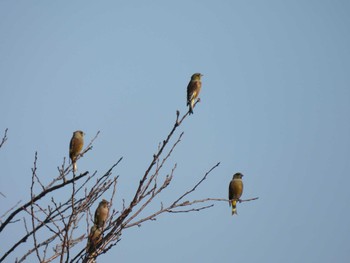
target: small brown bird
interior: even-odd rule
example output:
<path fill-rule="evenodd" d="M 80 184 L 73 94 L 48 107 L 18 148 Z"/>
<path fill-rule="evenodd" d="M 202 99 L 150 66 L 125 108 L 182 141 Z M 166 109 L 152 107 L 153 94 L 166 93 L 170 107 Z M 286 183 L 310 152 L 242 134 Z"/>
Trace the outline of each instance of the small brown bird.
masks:
<path fill-rule="evenodd" d="M 72 137 L 70 143 L 69 155 L 72 162 L 73 168 L 73 172 L 76 172 L 77 170 L 77 166 L 76 164 L 77 158 L 81 151 L 83 147 L 84 143 L 84 133 L 81 131 L 79 130 L 74 132 Z"/>
<path fill-rule="evenodd" d="M 239 173 L 235 173 L 229 185 L 229 194 L 230 206 L 232 206 L 232 215 L 237 214 L 236 204 L 242 195 L 243 191 L 243 182 L 242 180 L 243 174 Z"/>
<path fill-rule="evenodd" d="M 96 249 L 97 244 L 101 241 L 102 237 L 102 232 L 100 228 L 95 225 L 91 227 L 90 233 L 88 237 L 88 243 L 87 241 L 86 251 L 90 254 L 92 254 Z"/>
<path fill-rule="evenodd" d="M 99 203 L 99 205 L 95 212 L 94 224 L 98 227 L 103 229 L 105 225 L 107 217 L 108 217 L 109 211 L 109 206 L 108 208 L 109 202 L 104 199 Z"/>
<path fill-rule="evenodd" d="M 189 114 L 193 114 L 193 109 L 195 101 L 197 98 L 200 92 L 202 84 L 201 81 L 201 76 L 203 76 L 203 75 L 199 73 L 194 73 L 196 74 L 193 74 L 189 83 L 187 87 L 187 106 L 189 106 Z"/>

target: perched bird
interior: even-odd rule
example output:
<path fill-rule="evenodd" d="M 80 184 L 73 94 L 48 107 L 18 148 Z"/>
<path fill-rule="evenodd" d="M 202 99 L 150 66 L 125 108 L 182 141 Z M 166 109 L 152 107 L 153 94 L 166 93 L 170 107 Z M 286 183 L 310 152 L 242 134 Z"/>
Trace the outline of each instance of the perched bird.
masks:
<path fill-rule="evenodd" d="M 242 195 L 243 191 L 243 182 L 242 180 L 243 174 L 239 173 L 235 173 L 229 185 L 229 194 L 230 206 L 232 206 L 232 215 L 237 214 L 237 211 L 236 206 L 237 200 L 239 200 Z"/>
<path fill-rule="evenodd" d="M 95 212 L 94 224 L 98 227 L 103 229 L 105 225 L 107 217 L 108 217 L 109 209 L 108 204 L 109 206 L 109 202 L 104 199 L 99 203 L 99 205 Z"/>
<path fill-rule="evenodd" d="M 195 101 L 197 98 L 200 92 L 202 84 L 201 81 L 201 76 L 203 76 L 203 75 L 199 73 L 194 73 L 196 74 L 193 74 L 189 83 L 187 87 L 187 106 L 189 106 L 189 114 L 193 114 L 193 109 Z"/>
<path fill-rule="evenodd" d="M 101 241 L 102 237 L 102 230 L 98 227 L 95 224 L 93 227 L 92 225 L 88 238 L 88 243 L 87 241 L 86 251 L 90 254 L 92 254 L 96 249 L 97 244 Z"/>
<path fill-rule="evenodd" d="M 77 168 L 76 162 L 77 160 L 77 158 L 81 151 L 83 147 L 84 143 L 84 133 L 81 131 L 79 130 L 74 132 L 72 137 L 70 143 L 69 155 L 72 162 L 73 168 L 73 172 L 76 172 Z"/>

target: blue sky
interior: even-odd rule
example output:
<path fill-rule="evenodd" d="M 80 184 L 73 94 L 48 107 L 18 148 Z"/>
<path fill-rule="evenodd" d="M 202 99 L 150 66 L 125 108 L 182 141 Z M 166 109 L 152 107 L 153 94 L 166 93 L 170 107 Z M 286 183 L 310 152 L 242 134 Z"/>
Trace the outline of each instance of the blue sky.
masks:
<path fill-rule="evenodd" d="M 141 227 L 125 231 L 119 244 L 109 253 L 100 257 L 98 262 L 165 262 L 348 262 L 350 257 L 349 171 L 350 167 L 350 57 L 349 18 L 350 2 L 346 1 L 226 1 L 27 1 L 0 1 L 0 132 L 9 127 L 7 144 L 0 150 L 1 182 L 0 190 L 7 198 L 1 197 L 0 215 L 19 200 L 28 200 L 34 153 L 38 151 L 38 173 L 43 182 L 50 182 L 57 174 L 57 168 L 68 155 L 68 145 L 73 131 L 80 129 L 86 133 L 86 141 L 92 139 L 97 131 L 101 131 L 92 151 L 78 162 L 78 170 L 103 173 L 123 155 L 123 160 L 116 172 L 120 177 L 115 205 L 120 207 L 122 198 L 130 199 L 159 142 L 165 138 L 173 124 L 176 110 L 186 111 L 186 86 L 193 72 L 203 73 L 201 102 L 179 130 L 185 132 L 183 139 L 170 160 L 165 175 L 177 163 L 174 182 L 164 195 L 164 199 L 181 194 L 199 180 L 210 167 L 220 161 L 220 165 L 192 197 L 197 199 L 207 197 L 226 198 L 228 185 L 234 172 L 243 172 L 245 186 L 243 198 L 260 197 L 257 201 L 239 204 L 237 217 L 232 217 L 227 203 L 218 203 L 211 209 L 198 213 L 161 215 L 156 222 L 148 222 Z M 2 234 L 1 239 L 14 239 L 20 228 Z M 23 247 L 16 251 L 17 256 L 27 250 Z"/>

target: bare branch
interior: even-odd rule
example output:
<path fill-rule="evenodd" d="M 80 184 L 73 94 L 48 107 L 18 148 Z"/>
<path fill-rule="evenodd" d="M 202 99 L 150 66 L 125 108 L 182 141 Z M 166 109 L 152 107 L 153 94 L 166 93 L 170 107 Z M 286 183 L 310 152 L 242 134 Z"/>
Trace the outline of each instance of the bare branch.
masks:
<path fill-rule="evenodd" d="M 22 201 L 20 199 L 16 204 L 5 212 L 0 218 L 0 219 L 4 218 L 7 214 L 16 208 Z M 2 223 L 2 220 L 0 220 L 0 223 Z"/>
<path fill-rule="evenodd" d="M 127 228 L 135 226 L 140 226 L 140 224 L 144 222 L 149 220 L 153 220 L 159 215 L 165 212 L 174 213 L 175 213 L 197 211 L 212 207 L 213 205 L 206 206 L 198 208 L 192 208 L 188 210 L 175 211 L 174 209 L 180 207 L 186 206 L 190 206 L 194 204 L 199 202 L 198 200 L 190 202 L 188 201 L 181 203 L 178 202 L 187 195 L 193 192 L 207 177 L 214 169 L 218 167 L 220 163 L 218 163 L 215 165 L 207 172 L 205 174 L 201 179 L 193 188 L 182 195 L 174 202 L 170 205 L 165 208 L 164 207 L 162 203 L 161 208 L 161 209 L 154 213 L 133 223 L 129 224 L 126 223 L 125 229 L 126 228 Z M 173 168 L 170 178 L 170 180 L 171 180 L 174 170 Z M 126 221 L 130 223 L 131 220 Z"/>
<path fill-rule="evenodd" d="M 4 135 L 0 143 L 0 149 L 8 139 L 7 135 L 8 129 L 9 128 L 6 128 L 4 134 Z"/>
<path fill-rule="evenodd" d="M 0 218 L 7 216 L 3 224 L 0 220 L 0 234 L 9 223 L 13 223 L 16 216 L 22 211 L 26 213 L 23 218 L 25 233 L 10 249 L 1 256 L 0 263 L 21 244 L 32 238 L 33 245 L 17 262 L 24 262 L 29 256 L 37 258 L 39 262 L 51 262 L 58 259 L 62 262 L 95 262 L 96 258 L 112 249 L 121 239 L 124 230 L 133 227 L 138 227 L 147 221 L 155 221 L 161 214 L 168 213 L 168 214 L 197 212 L 213 207 L 216 202 L 229 202 L 230 200 L 222 198 L 206 198 L 200 199 L 192 198 L 187 200 L 220 164 L 220 161 L 207 170 L 189 190 L 178 193 L 177 197 L 165 203 L 161 198 L 166 193 L 165 189 L 171 187 L 177 166 L 175 161 L 170 171 L 164 172 L 164 167 L 169 167 L 167 163 L 171 160 L 172 155 L 182 138 L 185 132 L 175 133 L 189 114 L 188 110 L 181 118 L 180 112 L 176 110 L 176 119 L 164 140 L 160 143 L 150 162 L 141 176 L 134 192 L 126 205 L 125 198 L 120 198 L 120 208 L 114 208 L 115 198 L 119 186 L 118 177 L 113 175 L 114 168 L 121 162 L 122 157 L 109 169 L 100 175 L 96 171 L 91 174 L 87 171 L 77 176 L 72 170 L 72 165 L 66 162 L 66 158 L 63 158 L 63 163 L 58 168 L 58 175 L 45 187 L 40 181 L 37 171 L 37 153 L 35 153 L 34 165 L 32 169 L 32 180 L 30 190 L 30 200 L 16 209 L 12 208 Z M 109 215 L 104 226 L 96 225 L 90 208 L 102 198 L 109 200 Z M 98 228 L 98 234 L 92 246 L 84 244 L 87 238 L 91 242 L 91 233 L 96 233 L 89 229 L 92 223 L 92 229 Z M 100 132 L 98 131 L 96 135 L 78 157 L 78 159 L 92 149 L 92 144 Z M 47 197 L 48 193 L 55 193 L 61 189 L 65 191 L 66 196 L 54 195 Z M 160 207 L 154 209 L 149 212 L 150 205 L 156 201 L 160 200 Z M 39 194 L 35 195 L 35 186 L 37 182 L 41 189 Z M 259 199 L 256 197 L 237 201 L 244 202 Z M 76 229 L 86 229 L 85 233 L 77 233 Z M 26 218 L 31 220 L 31 227 L 27 225 Z M 44 231 L 53 233 L 49 235 L 44 235 Z M 49 204 L 42 205 L 46 200 Z M 200 100 L 195 101 L 195 106 Z M 76 245 L 78 249 L 73 249 Z M 69 195 L 66 194 L 68 189 Z"/>
<path fill-rule="evenodd" d="M 195 191 L 198 186 L 203 182 L 212 171 L 220 165 L 220 162 L 219 162 L 215 165 L 207 172 L 206 173 L 202 179 L 190 190 L 185 193 L 174 202 L 173 205 L 175 205 L 182 199 L 189 194 Z"/>
<path fill-rule="evenodd" d="M 34 231 L 35 227 L 35 218 L 33 202 L 31 202 L 30 206 L 31 210 L 30 209 L 31 218 L 33 233 L 33 238 L 36 255 L 40 263 L 42 261 L 38 250 L 37 243 L 36 235 L 36 231 Z M 35 182 L 35 178 L 37 178 L 40 185 L 42 186 L 42 185 L 36 175 L 37 166 L 36 168 L 37 156 L 37 152 L 35 152 L 35 156 L 34 167 L 32 170 L 32 178 L 30 192 L 31 200 L 32 200 L 34 199 L 34 195 L 33 190 Z"/>
<path fill-rule="evenodd" d="M 33 198 L 34 199 L 27 202 L 27 203 L 17 209 L 12 213 L 9 216 L 1 225 L 0 228 L 0 234 L 4 228 L 13 218 L 15 216 L 20 212 L 24 210 L 24 208 L 28 207 L 33 202 L 35 202 L 39 200 L 45 196 L 49 193 L 56 190 L 61 188 L 69 184 L 73 183 L 73 181 L 77 181 L 83 178 L 87 175 L 88 175 L 88 172 L 85 172 L 77 177 L 62 183 L 49 188 L 42 192 L 38 195 Z"/>
<path fill-rule="evenodd" d="M 52 236 L 46 240 L 29 250 L 27 253 L 22 256 L 23 257 L 15 262 L 19 262 L 18 263 L 22 262 L 31 254 L 36 250 L 41 247 L 51 243 L 56 237 L 56 235 L 54 235 Z"/>

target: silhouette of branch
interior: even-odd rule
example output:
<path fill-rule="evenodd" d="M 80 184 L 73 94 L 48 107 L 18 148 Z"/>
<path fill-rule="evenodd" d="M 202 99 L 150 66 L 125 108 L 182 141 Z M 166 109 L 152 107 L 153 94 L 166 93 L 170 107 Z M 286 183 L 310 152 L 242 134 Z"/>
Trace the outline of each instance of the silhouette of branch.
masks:
<path fill-rule="evenodd" d="M 200 200 L 188 201 L 182 202 L 184 203 L 180 203 L 178 202 L 186 196 L 195 191 L 198 186 L 203 183 L 203 182 L 212 171 L 220 165 L 220 161 L 210 169 L 192 189 L 186 192 L 182 195 L 170 205 L 165 208 L 164 207 L 162 203 L 161 208 L 161 209 L 154 213 L 144 218 L 132 223 L 125 226 L 125 228 L 127 228 L 135 226 L 139 226 L 144 222 L 150 220 L 155 220 L 156 217 L 161 214 L 165 212 L 174 213 L 192 212 L 199 211 L 212 207 L 213 205 L 204 206 L 197 208 L 191 208 L 187 210 L 182 210 L 180 211 L 172 210 L 180 207 L 191 206 L 197 203 L 202 202 L 213 201 L 213 200 L 209 198 Z"/>
<path fill-rule="evenodd" d="M 58 167 L 58 176 L 45 186 L 41 183 L 40 178 L 37 174 L 37 166 L 38 154 L 35 152 L 34 164 L 32 170 L 32 180 L 30 188 L 30 200 L 16 209 L 19 203 L 13 208 L 7 211 L 0 219 L 7 216 L 4 222 L 0 221 L 0 235 L 8 224 L 15 222 L 15 217 L 24 212 L 26 217 L 23 218 L 25 234 L 1 256 L 0 262 L 4 261 L 19 245 L 25 242 L 31 237 L 33 241 L 32 247 L 15 262 L 22 262 L 33 257 L 44 263 L 59 259 L 60 262 L 95 262 L 96 258 L 106 253 L 120 242 L 124 230 L 134 227 L 138 227 L 148 221 L 154 221 L 162 214 L 198 212 L 213 207 L 215 202 L 227 202 L 231 200 L 220 198 L 207 198 L 199 199 L 191 198 L 187 200 L 220 164 L 220 161 L 207 170 L 189 190 L 178 193 L 176 198 L 164 203 L 161 198 L 172 183 L 178 163 L 173 164 L 169 172 L 163 171 L 171 159 L 173 153 L 184 136 L 184 132 L 177 133 L 178 129 L 189 114 L 189 110 L 180 118 L 180 112 L 176 110 L 176 118 L 164 140 L 159 145 L 136 186 L 128 202 L 121 198 L 120 203 L 120 209 L 113 208 L 117 189 L 119 187 L 118 176 L 113 176 L 114 169 L 122 161 L 122 157 L 105 172 L 98 176 L 97 170 L 91 174 L 87 171 L 79 175 L 72 172 L 71 178 L 72 164 L 66 164 L 66 158 L 63 158 L 62 165 Z M 103 197 L 102 196 L 109 194 L 110 213 L 102 227 L 98 226 L 100 233 L 91 253 L 91 247 L 85 245 L 86 238 L 91 241 L 90 223 L 95 227 L 97 226 L 90 208 Z M 99 130 L 96 135 L 77 158 L 81 158 L 92 149 L 92 145 L 100 133 Z M 149 211 L 156 200 L 160 200 L 160 207 Z M 36 183 L 41 192 L 36 195 L 34 190 Z M 242 202 L 257 200 L 258 197 L 237 201 Z M 76 229 L 86 229 L 85 233 L 77 233 Z M 59 191 L 64 191 L 65 195 L 53 195 Z M 31 224 L 27 224 L 28 216 L 31 220 Z M 4 136 L 6 142 L 7 128 Z M 194 106 L 201 100 L 197 99 Z"/>
<path fill-rule="evenodd" d="M 38 249 L 37 245 L 36 232 L 35 230 L 34 232 L 35 226 L 35 216 L 34 211 L 33 200 L 30 205 L 31 222 L 32 222 L 33 235 L 34 246 L 36 254 L 37 257 L 39 262 L 42 262 Z M 32 168 L 32 180 L 30 189 L 31 199 L 32 201 L 34 198 L 34 194 L 33 190 L 35 182 L 35 178 L 37 178 L 38 182 L 42 187 L 44 191 L 44 188 L 37 176 L 36 174 L 37 166 L 37 152 L 35 152 L 34 168 Z"/>
<path fill-rule="evenodd" d="M 32 235 L 44 226 L 50 228 L 50 231 L 54 233 L 54 238 L 40 243 L 47 245 L 52 242 L 57 238 L 60 238 L 61 245 L 57 246 L 55 255 L 49 257 L 53 259 L 61 255 L 62 251 L 66 251 L 67 246 L 73 246 L 78 243 L 72 241 L 74 240 L 70 234 L 67 242 L 63 245 L 64 241 L 63 236 L 65 228 L 68 224 L 64 221 L 72 215 L 67 211 L 72 210 L 71 203 L 71 196 L 64 202 L 56 203 L 52 197 L 53 208 L 48 207 L 45 219 L 39 220 L 36 216 L 35 219 L 40 223 L 31 231 L 30 231 L 22 238 L 9 250 L 0 258 L 0 262 L 4 260 L 11 252 L 22 243 L 26 241 L 28 237 Z M 122 159 L 121 157 L 118 162 L 111 167 L 104 175 L 97 179 L 95 184 L 89 192 L 84 192 L 83 197 L 75 200 L 75 205 L 73 210 L 78 214 L 87 213 L 92 204 L 106 191 L 112 186 L 116 184 L 117 177 L 110 181 L 108 177 L 112 175 L 112 169 L 118 165 Z M 76 215 L 76 220 L 71 221 L 72 226 L 75 222 L 75 226 L 71 228 L 76 230 L 77 223 L 79 218 Z M 53 224 L 57 227 L 57 231 L 55 231 L 49 227 L 49 224 Z M 79 191 L 84 190 L 80 187 L 76 189 L 76 196 Z M 35 249 L 28 251 L 27 256 L 35 251 Z M 60 221 L 63 226 L 59 227 L 56 222 Z M 81 241 L 86 238 L 85 234 L 81 239 Z M 91 179 L 90 177 L 84 179 L 87 181 Z M 97 175 L 95 172 L 92 177 Z M 40 208 L 41 212 L 45 209 Z M 84 185 L 86 182 L 82 182 Z"/>
<path fill-rule="evenodd" d="M 220 164 L 220 162 L 219 162 L 211 168 L 197 184 L 190 190 L 185 193 L 176 200 L 173 204 L 174 205 L 175 205 L 182 199 L 189 194 L 196 190 L 196 189 L 207 177 L 211 172 L 213 170 L 219 166 Z"/>
<path fill-rule="evenodd" d="M 18 260 L 16 260 L 17 263 L 24 262 L 25 259 L 36 250 L 39 248 L 43 246 L 45 246 L 51 243 L 56 237 L 56 235 L 54 235 L 52 236 L 46 240 L 39 244 L 37 244 L 37 246 L 31 249 Z M 46 261 L 41 261 L 44 262 Z"/>
<path fill-rule="evenodd" d="M 69 184 L 73 183 L 73 181 L 77 181 L 83 178 L 87 175 L 88 175 L 88 172 L 84 172 L 84 173 L 78 176 L 77 177 L 67 181 L 60 184 L 47 189 L 36 196 L 31 200 L 26 203 L 22 206 L 17 209 L 12 213 L 11 213 L 5 221 L 1 224 L 0 229 L 0 234 L 2 231 L 5 227 L 18 213 L 22 211 L 29 206 L 34 202 L 38 201 L 49 193 L 53 191 L 57 190 Z"/>
<path fill-rule="evenodd" d="M 32 170 L 31 200 L 21 206 L 11 213 L 1 225 L 1 229 L 4 229 L 8 224 L 13 222 L 13 218 L 22 211 L 28 213 L 32 219 L 32 230 L 27 230 L 25 235 L 20 239 L 6 252 L 0 258 L 0 263 L 21 244 L 27 241 L 28 237 L 33 236 L 34 244 L 34 248 L 28 252 L 24 258 L 28 257 L 31 253 L 35 252 L 40 262 L 45 262 L 48 245 L 53 242 L 58 238 L 62 245 L 56 246 L 55 254 L 49 258 L 56 258 L 63 253 L 67 252 L 67 248 L 75 245 L 85 239 L 85 234 L 79 239 L 73 238 L 73 231 L 77 229 L 78 223 L 81 218 L 80 214 L 87 213 L 93 203 L 105 192 L 112 186 L 116 184 L 117 176 L 113 179 L 109 179 L 112 174 L 112 170 L 121 162 L 122 158 L 109 169 L 105 174 L 98 178 L 90 190 L 84 188 L 91 179 L 96 176 L 96 172 L 92 175 L 88 177 L 88 172 L 75 176 L 71 179 L 50 187 L 42 187 L 40 180 L 36 173 L 37 168 L 37 152 L 35 156 L 34 166 Z M 57 203 L 51 198 L 54 207 L 48 206 L 46 210 L 36 203 L 43 198 L 49 193 L 56 191 L 69 185 L 74 185 L 72 194 L 67 201 Z M 38 241 L 36 233 L 44 227 L 54 233 L 53 238 L 45 241 Z M 34 193 L 34 186 L 35 182 L 39 182 L 39 184 L 44 190 L 36 196 Z M 40 244 L 42 243 L 44 259 L 39 252 Z M 39 212 L 46 217 L 41 220 L 36 214 Z M 80 198 L 76 198 L 78 193 L 83 191 L 83 196 Z M 67 174 L 70 170 L 65 168 L 63 164 L 62 169 Z M 89 145 L 85 152 L 93 147 Z M 67 233 L 65 241 L 63 233 Z M 67 228 L 72 230 L 64 232 Z M 36 206 L 39 210 L 35 211 Z M 30 206 L 30 210 L 26 209 Z M 70 209 L 72 211 L 67 213 Z M 51 224 L 54 228 L 50 227 Z M 59 176 L 63 174 L 61 172 Z"/>
<path fill-rule="evenodd" d="M 164 167 L 164 163 L 168 160 L 171 155 L 183 136 L 183 131 L 172 145 L 168 151 L 164 153 L 166 145 L 168 145 L 176 130 L 182 123 L 188 114 L 188 111 L 181 119 L 179 111 L 177 111 L 175 123 L 166 138 L 159 146 L 157 151 L 153 156 L 153 158 L 140 181 L 137 189 L 132 200 L 127 207 L 123 207 L 120 215 L 114 220 L 109 222 L 108 226 L 103 231 L 104 236 L 101 241 L 96 247 L 96 250 L 93 257 L 81 250 L 71 262 L 77 262 L 81 260 L 84 262 L 93 262 L 93 260 L 101 254 L 105 253 L 119 242 L 123 230 L 135 226 L 140 226 L 144 221 L 155 220 L 157 216 L 165 212 L 171 213 L 175 208 L 190 205 L 192 204 L 189 202 L 178 203 L 183 198 L 196 190 L 197 188 L 220 163 L 213 166 L 195 186 L 183 194 L 166 208 L 162 205 L 160 210 L 140 219 L 136 219 L 152 202 L 160 193 L 170 185 L 177 165 L 175 164 L 170 173 L 163 180 L 161 184 L 158 183 L 160 170 Z M 188 211 L 199 211 L 213 206 L 212 205 L 196 208 L 192 208 Z M 164 156 L 162 161 L 160 156 Z"/>
<path fill-rule="evenodd" d="M 6 128 L 2 139 L 0 143 L 0 149 L 8 139 L 7 135 L 8 129 L 9 128 Z"/>
<path fill-rule="evenodd" d="M 16 204 L 6 211 L 0 218 L 0 223 L 2 223 L 2 220 L 1 219 L 5 217 L 8 213 L 15 209 L 22 201 L 20 199 Z"/>
<path fill-rule="evenodd" d="M 36 202 L 45 196 L 49 193 L 64 187 L 69 184 L 72 184 L 89 174 L 86 172 L 69 180 L 64 180 L 63 183 L 53 186 L 52 185 L 58 181 L 60 179 L 65 178 L 65 177 L 70 171 L 72 167 L 72 165 L 70 165 L 66 168 L 65 169 L 63 165 L 61 170 L 59 169 L 60 173 L 61 174 L 45 187 L 41 184 L 39 178 L 38 178 L 35 173 L 35 178 L 36 178 L 43 189 L 43 191 L 25 204 L 17 209 L 12 213 L 8 216 L 8 217 L 0 226 L 0 234 L 2 231 L 6 226 L 18 213 L 22 211 L 32 203 Z M 98 131 L 94 138 L 91 141 L 88 145 L 82 152 L 79 156 L 78 159 L 82 156 L 87 152 L 92 149 L 92 144 L 96 139 L 100 132 Z M 36 165 L 37 153 L 35 153 L 35 161 L 34 165 Z M 65 164 L 65 158 L 64 160 L 63 164 L 64 162 Z"/>

